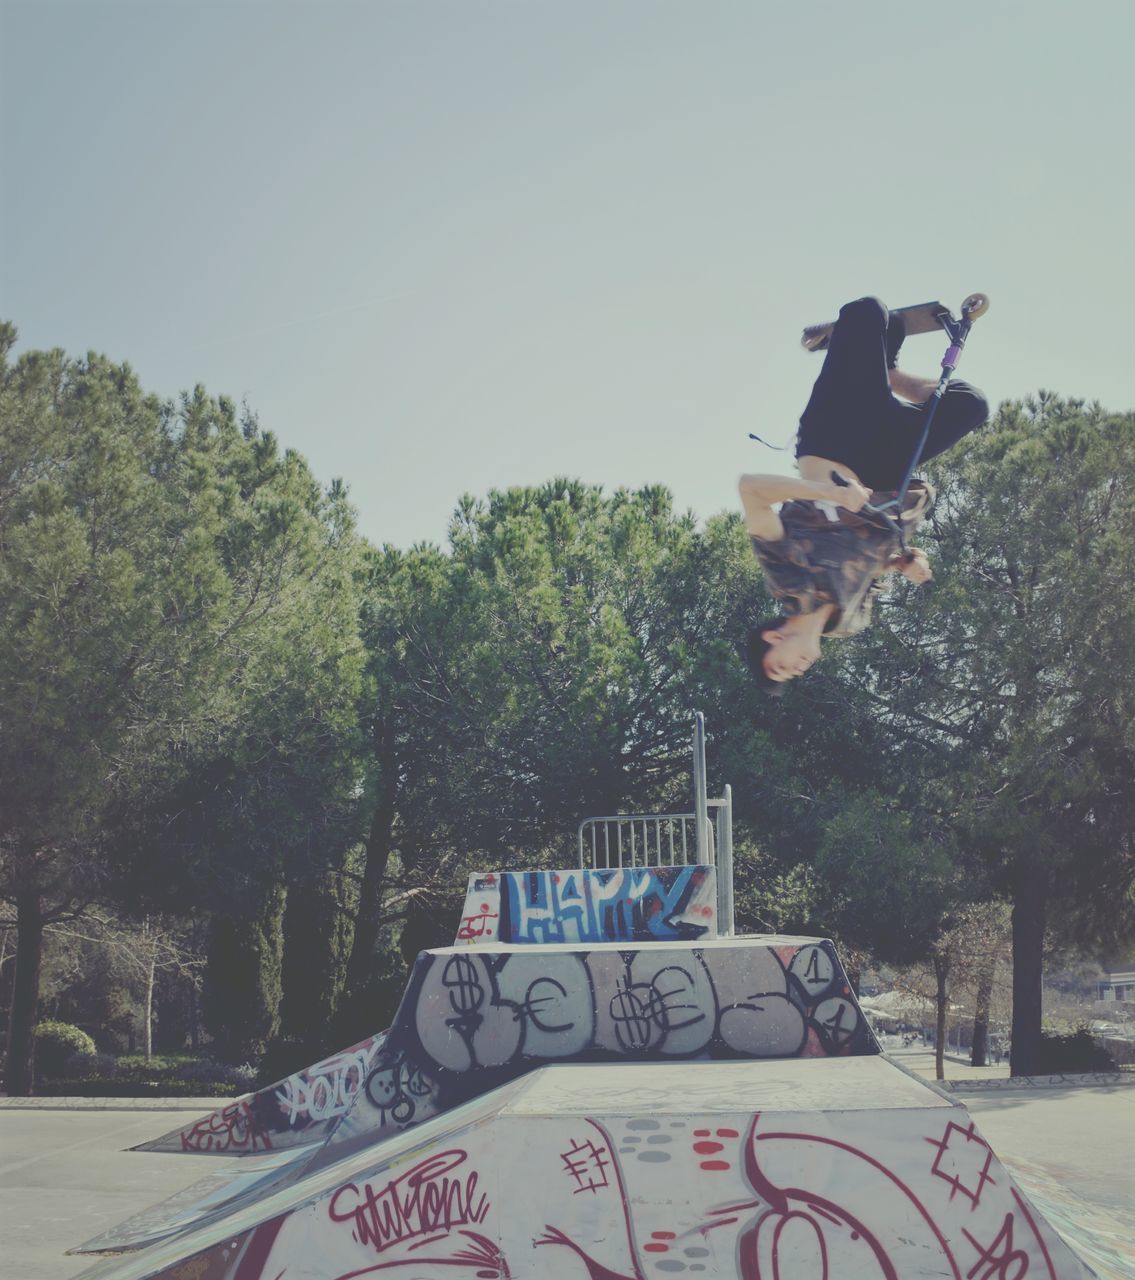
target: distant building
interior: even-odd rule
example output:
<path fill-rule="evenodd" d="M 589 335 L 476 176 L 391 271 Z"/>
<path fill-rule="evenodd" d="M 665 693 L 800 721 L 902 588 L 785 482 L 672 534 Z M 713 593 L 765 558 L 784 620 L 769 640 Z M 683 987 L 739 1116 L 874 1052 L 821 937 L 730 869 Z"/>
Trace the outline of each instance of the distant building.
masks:
<path fill-rule="evenodd" d="M 1102 1001 L 1135 1001 L 1135 960 L 1127 963 L 1105 969 L 1106 978 L 1098 983 L 1097 998 Z"/>

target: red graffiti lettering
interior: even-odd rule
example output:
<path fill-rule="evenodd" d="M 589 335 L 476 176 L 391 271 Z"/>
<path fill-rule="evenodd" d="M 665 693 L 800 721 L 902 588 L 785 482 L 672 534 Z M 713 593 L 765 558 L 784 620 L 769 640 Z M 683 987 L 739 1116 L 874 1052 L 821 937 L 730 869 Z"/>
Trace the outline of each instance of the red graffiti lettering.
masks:
<path fill-rule="evenodd" d="M 484 936 L 489 929 L 489 922 L 498 918 L 497 913 L 490 913 L 487 904 L 482 904 L 481 909 L 481 914 L 462 917 L 462 923 L 457 936 L 458 941 L 470 940 L 475 938 Z"/>
<path fill-rule="evenodd" d="M 222 1152 L 233 1149 L 247 1148 L 254 1151 L 259 1146 L 267 1150 L 272 1148 L 269 1134 L 259 1128 L 254 1114 L 246 1100 L 230 1105 L 208 1116 L 180 1135 L 182 1151 L 211 1152 Z"/>
<path fill-rule="evenodd" d="M 379 1253 L 396 1244 L 460 1226 L 484 1221 L 490 1207 L 487 1196 L 477 1193 L 478 1173 L 472 1172 L 465 1178 L 447 1176 L 467 1160 L 467 1152 L 455 1149 L 432 1156 L 383 1186 L 346 1184 L 334 1193 L 328 1208 L 331 1221 L 352 1223 L 355 1240 Z"/>

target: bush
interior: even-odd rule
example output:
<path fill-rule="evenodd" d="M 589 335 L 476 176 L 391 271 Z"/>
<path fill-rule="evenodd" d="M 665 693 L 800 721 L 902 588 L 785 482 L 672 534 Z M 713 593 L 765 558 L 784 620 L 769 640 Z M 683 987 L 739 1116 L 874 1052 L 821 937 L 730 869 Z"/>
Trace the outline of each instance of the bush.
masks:
<path fill-rule="evenodd" d="M 1061 1035 L 1042 1032 L 1037 1071 L 1038 1075 L 1095 1072 L 1116 1072 L 1118 1068 L 1110 1053 L 1102 1046 L 1094 1041 L 1087 1027 L 1082 1026 L 1072 1033 Z"/>
<path fill-rule="evenodd" d="M 37 1086 L 37 1095 L 44 1097 L 114 1097 L 131 1098 L 238 1097 L 247 1091 L 232 1084 L 215 1084 L 203 1089 L 198 1083 L 172 1080 L 142 1082 L 117 1078 L 106 1079 L 97 1076 L 86 1078 L 59 1078 L 46 1081 Z"/>
<path fill-rule="evenodd" d="M 48 1020 L 40 1023 L 37 1028 L 35 1038 L 35 1061 L 37 1076 L 57 1076 L 64 1073 L 69 1059 L 76 1055 L 93 1058 L 97 1055 L 97 1047 L 91 1036 L 79 1027 L 66 1023 Z"/>
<path fill-rule="evenodd" d="M 233 1086 L 242 1091 L 248 1091 L 253 1088 L 256 1075 L 255 1069 L 248 1064 L 234 1066 L 206 1058 L 182 1063 L 177 1069 L 175 1078 L 181 1081 L 203 1084 L 223 1084 Z"/>
<path fill-rule="evenodd" d="M 69 1078 L 80 1079 L 95 1077 L 111 1078 L 117 1073 L 117 1061 L 113 1055 L 105 1053 L 93 1053 L 80 1052 L 72 1054 L 67 1060 L 61 1074 Z"/>
<path fill-rule="evenodd" d="M 148 1063 L 142 1055 L 124 1055 L 116 1059 L 111 1055 L 76 1052 L 69 1055 L 61 1070 L 45 1073 L 37 1083 L 37 1092 L 44 1096 L 183 1097 L 188 1096 L 236 1096 L 252 1090 L 255 1073 L 251 1066 L 235 1067 L 208 1059 L 191 1058 L 181 1055 L 154 1055 Z"/>

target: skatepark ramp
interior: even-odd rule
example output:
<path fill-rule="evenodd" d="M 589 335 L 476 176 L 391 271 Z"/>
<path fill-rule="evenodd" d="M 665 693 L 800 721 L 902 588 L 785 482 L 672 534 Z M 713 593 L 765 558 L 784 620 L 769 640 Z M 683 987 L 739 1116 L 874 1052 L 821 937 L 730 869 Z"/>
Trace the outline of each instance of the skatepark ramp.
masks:
<path fill-rule="evenodd" d="M 415 1280 L 665 1280 L 676 1275 L 752 1280 L 1075 1280 L 1092 1275 L 1016 1186 L 960 1104 L 883 1057 L 830 940 L 781 935 L 732 936 L 732 897 L 720 892 L 725 859 L 472 875 L 454 945 L 419 954 L 389 1029 L 147 1145 L 144 1150 L 240 1155 L 227 1174 L 211 1176 L 83 1246 L 81 1251 L 116 1254 L 83 1273 L 81 1280 L 342 1280 L 385 1274 Z M 709 849 L 702 735 L 702 784 L 695 787 L 698 853 Z"/>
<path fill-rule="evenodd" d="M 691 868 L 675 873 L 663 868 L 657 883 L 668 907 L 657 929 L 707 935 L 671 942 L 516 945 L 483 940 L 425 952 L 418 957 L 393 1023 L 385 1034 L 145 1145 L 144 1150 L 242 1155 L 355 1141 L 372 1142 L 438 1114 L 549 1062 L 790 1057 L 879 1053 L 878 1044 L 860 1011 L 834 948 L 827 940 L 772 935 L 746 939 L 713 938 L 712 886 Z M 578 883 L 580 872 L 525 874 L 522 890 L 546 920 L 545 891 Z M 618 919 L 624 902 L 602 883 L 594 892 Z M 611 918 L 581 911 L 581 921 L 612 925 Z M 513 917 L 528 932 L 535 924 L 517 908 Z M 500 900 L 504 874 L 490 878 Z M 651 904 L 644 888 L 630 905 Z M 568 903 L 593 901 L 589 889 Z M 631 873 L 588 872 L 602 879 Z M 565 903 L 558 919 L 572 919 Z M 689 877 L 675 885 L 669 875 Z"/>
<path fill-rule="evenodd" d="M 1091 1275 L 1028 1202 L 960 1106 L 881 1056 L 792 1060 L 643 1063 L 631 1073 L 618 1063 L 548 1066 L 367 1150 L 356 1152 L 224 1219 L 94 1266 L 79 1280 L 349 1280 L 388 1273 L 414 1280 L 466 1275 L 484 1280 L 642 1280 L 681 1274 L 759 1280 L 878 1280 L 1041 1278 L 1068 1280 Z"/>

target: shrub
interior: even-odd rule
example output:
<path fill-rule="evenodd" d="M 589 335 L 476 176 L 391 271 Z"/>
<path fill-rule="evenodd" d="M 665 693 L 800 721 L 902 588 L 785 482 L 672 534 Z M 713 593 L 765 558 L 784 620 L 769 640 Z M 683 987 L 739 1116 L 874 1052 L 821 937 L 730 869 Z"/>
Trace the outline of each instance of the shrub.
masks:
<path fill-rule="evenodd" d="M 125 1055 L 116 1059 L 109 1055 L 74 1053 L 67 1059 L 65 1072 L 55 1072 L 38 1085 L 39 1092 L 45 1096 L 180 1097 L 201 1095 L 236 1096 L 250 1091 L 253 1086 L 254 1069 L 247 1065 L 236 1067 L 207 1059 L 189 1058 L 180 1055 L 154 1056 L 148 1063 L 142 1055 Z"/>
<path fill-rule="evenodd" d="M 47 1081 L 36 1089 L 41 1097 L 121 1097 L 130 1098 L 149 1097 L 158 1098 L 214 1096 L 219 1097 L 236 1097 L 247 1091 L 229 1084 L 214 1084 L 205 1089 L 196 1083 L 173 1080 L 154 1082 L 142 1082 L 95 1076 L 86 1078 L 61 1078 Z"/>
<path fill-rule="evenodd" d="M 1082 1026 L 1072 1033 L 1062 1035 L 1042 1032 L 1037 1074 L 1052 1074 L 1098 1072 L 1116 1072 L 1118 1068 L 1110 1053 L 1102 1046 L 1094 1041 L 1087 1027 Z"/>
<path fill-rule="evenodd" d="M 64 1065 L 63 1073 L 67 1078 L 82 1079 L 94 1077 L 111 1078 L 117 1073 L 117 1063 L 114 1055 L 105 1053 L 93 1053 L 80 1052 L 71 1054 Z"/>
<path fill-rule="evenodd" d="M 253 1087 L 256 1074 L 255 1069 L 249 1065 L 234 1066 L 206 1058 L 182 1063 L 173 1075 L 177 1080 L 202 1084 L 225 1084 L 247 1091 Z"/>
<path fill-rule="evenodd" d="M 98 1053 L 94 1039 L 79 1027 L 66 1023 L 48 1020 L 38 1024 L 35 1039 L 35 1060 L 37 1076 L 58 1076 L 64 1074 L 69 1059 L 76 1055 L 92 1058 Z"/>

